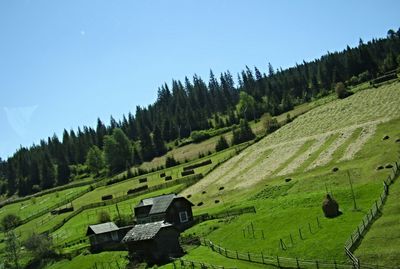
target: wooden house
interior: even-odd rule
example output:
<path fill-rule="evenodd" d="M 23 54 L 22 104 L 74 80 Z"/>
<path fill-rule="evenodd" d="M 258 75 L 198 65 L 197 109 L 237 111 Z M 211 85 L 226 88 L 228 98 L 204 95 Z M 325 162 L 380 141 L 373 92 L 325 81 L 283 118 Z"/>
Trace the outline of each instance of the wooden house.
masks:
<path fill-rule="evenodd" d="M 179 237 L 180 233 L 178 229 L 170 223 L 166 223 L 162 221 L 148 223 L 135 225 L 125 236 L 121 241 L 127 246 L 131 258 L 136 261 L 145 261 L 149 264 L 158 264 L 166 262 L 173 258 L 179 257 L 183 255 L 183 252 L 179 242 Z"/>
<path fill-rule="evenodd" d="M 193 205 L 190 201 L 183 197 L 175 194 L 168 194 L 141 200 L 134 210 L 135 214 L 136 221 L 138 224 L 142 224 L 154 222 L 159 221 L 164 221 L 169 223 L 173 225 L 181 231 L 185 230 L 193 224 L 193 218 L 192 207 Z"/>
<path fill-rule="evenodd" d="M 91 246 L 91 250 L 95 252 L 105 250 L 123 250 L 124 246 L 121 243 L 122 238 L 124 237 L 128 230 L 132 229 L 132 226 L 123 227 L 119 228 L 115 223 L 111 222 L 104 223 L 95 225 L 90 225 L 87 230 L 86 235 L 89 239 Z"/>

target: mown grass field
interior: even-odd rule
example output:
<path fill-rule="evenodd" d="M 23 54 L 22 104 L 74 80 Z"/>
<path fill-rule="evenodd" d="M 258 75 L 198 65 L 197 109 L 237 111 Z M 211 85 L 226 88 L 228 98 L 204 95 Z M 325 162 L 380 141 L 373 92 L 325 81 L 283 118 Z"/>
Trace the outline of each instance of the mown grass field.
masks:
<path fill-rule="evenodd" d="M 195 214 L 214 212 L 228 208 L 247 206 L 256 206 L 257 214 L 247 214 L 221 223 L 214 221 L 202 223 L 184 233 L 204 236 L 227 249 L 258 253 L 262 251 L 271 255 L 347 262 L 343 246 L 348 237 L 377 198 L 382 190 L 382 182 L 389 174 L 389 169 L 376 170 L 378 166 L 393 163 L 399 159 L 400 144 L 394 141 L 399 138 L 400 114 L 400 87 L 399 82 L 374 89 L 362 91 L 344 100 L 336 100 L 310 111 L 231 159 L 198 183 L 182 192 L 183 195 L 191 195 L 191 199 L 194 203 L 203 202 L 203 205 L 194 207 Z M 326 190 L 333 193 L 343 214 L 335 219 L 324 219 L 321 205 Z M 354 187 L 358 210 L 354 210 L 349 183 L 349 174 Z M 296 160 L 301 160 L 289 174 L 277 175 Z M 243 233 L 252 223 L 255 230 L 255 239 Z M 324 140 L 312 151 L 308 151 L 321 136 Z M 399 254 L 395 246 L 388 246 L 394 256 Z M 280 246 L 280 238 L 287 246 L 283 251 Z M 322 228 L 317 228 L 316 217 L 318 217 Z M 309 166 L 322 158 L 319 165 Z M 337 172 L 332 171 L 333 166 L 339 168 Z M 380 251 L 376 246 L 375 252 L 378 256 Z M 213 262 L 209 257 L 202 261 Z M 391 138 L 386 140 L 381 139 L 386 135 Z M 309 158 L 299 158 L 306 153 Z M 285 178 L 291 178 L 291 182 L 285 182 Z M 395 234 L 400 235 L 396 229 L 392 229 Z M 345 134 L 343 141 L 337 142 Z M 275 160 L 279 156 L 285 160 Z M 299 235 L 300 227 L 303 239 Z M 385 265 L 393 265 L 393 261 Z M 279 153 L 273 155 L 274 150 Z M 265 238 L 261 236 L 263 230 Z M 294 240 L 292 244 L 290 234 Z M 225 187 L 221 192 L 220 187 Z M 384 244 L 383 239 L 379 244 Z"/>
<path fill-rule="evenodd" d="M 400 83 L 396 82 L 373 89 L 362 90 L 343 100 L 338 100 L 331 96 L 298 107 L 289 113 L 293 116 L 300 115 L 293 121 L 237 154 L 238 146 L 181 165 L 140 176 L 117 183 L 97 188 L 72 201 L 75 209 L 93 203 L 100 202 L 103 195 L 111 195 L 115 198 L 125 196 L 127 191 L 145 184 L 152 186 L 164 183 L 165 179 L 159 176 L 163 172 L 175 179 L 180 178 L 184 166 L 210 159 L 213 164 L 195 169 L 196 174 L 212 171 L 203 180 L 180 192 L 195 204 L 194 214 L 213 213 L 239 207 L 254 206 L 257 212 L 223 220 L 206 221 L 186 231 L 185 235 L 195 234 L 204 237 L 230 250 L 300 258 L 347 262 L 343 247 L 345 241 L 382 191 L 382 182 L 389 173 L 388 169 L 375 169 L 400 159 L 400 143 L 395 142 L 400 136 Z M 86 210 L 71 219 L 52 234 L 57 245 L 84 236 L 88 225 L 98 223 L 99 211 L 108 211 L 112 219 L 119 215 L 132 214 L 132 208 L 143 198 L 182 190 L 181 184 L 172 187 L 133 197 L 128 200 L 115 204 Z M 396 247 L 396 243 L 385 245 L 386 236 L 400 237 L 397 220 L 399 211 L 394 202 L 398 193 L 394 192 L 389 198 L 385 221 L 380 225 L 379 219 L 371 229 L 372 238 L 366 237 L 360 247 L 360 258 L 373 263 L 378 256 L 383 265 L 393 265 L 393 257 L 400 254 Z M 72 192 L 76 193 L 89 186 L 61 191 L 3 207 L 0 214 L 29 212 L 33 209 L 38 210 L 59 202 Z M 249 268 L 260 268 L 260 265 L 225 258 L 205 247 L 199 247 L 191 250 L 185 259 L 228 267 Z M 24 241 L 32 232 L 41 233 L 61 222 L 69 213 L 54 216 L 48 213 L 17 228 L 16 232 Z M 197 158 L 199 154 L 213 151 L 218 136 L 197 144 L 192 144 L 175 149 L 171 152 L 177 160 Z M 338 202 L 343 215 L 333 219 L 324 218 L 320 205 L 328 190 Z M 51 268 L 71 268 L 85 259 L 89 261 L 100 260 L 102 256 L 88 255 L 54 264 Z M 165 160 L 159 158 L 142 166 L 148 168 L 164 164 Z M 256 133 L 261 135 L 263 131 L 262 120 L 251 124 Z M 355 211 L 349 185 L 349 177 L 354 187 L 357 206 Z M 278 117 L 282 123 L 286 119 L 286 113 Z M 138 178 L 147 178 L 147 183 L 139 183 Z M 383 232 L 386 226 L 390 227 L 388 232 Z M 281 240 L 285 245 L 285 249 L 281 248 Z M 113 253 L 102 253 L 107 257 Z M 371 246 L 377 247 L 371 253 Z M 170 263 L 164 268 L 172 268 Z M 383 136 L 390 136 L 386 141 Z M 220 163 L 216 170 L 211 170 Z M 333 172 L 334 166 L 339 171 Z M 0 242 L 0 249 L 5 245 Z"/>

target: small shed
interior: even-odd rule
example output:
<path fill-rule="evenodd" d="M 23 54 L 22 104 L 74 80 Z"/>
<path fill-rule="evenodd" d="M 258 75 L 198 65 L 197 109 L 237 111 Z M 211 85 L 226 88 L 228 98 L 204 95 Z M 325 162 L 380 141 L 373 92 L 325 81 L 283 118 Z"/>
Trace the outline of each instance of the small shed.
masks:
<path fill-rule="evenodd" d="M 95 251 L 107 250 L 118 249 L 123 249 L 123 247 L 120 243 L 123 237 L 126 233 L 133 226 L 130 226 L 119 228 L 115 223 L 111 222 L 99 224 L 94 225 L 90 225 L 87 229 L 86 236 L 88 236 L 91 244 L 91 249 Z"/>
<path fill-rule="evenodd" d="M 122 240 L 122 243 L 126 244 L 130 255 L 134 260 L 141 261 L 145 261 L 150 264 L 160 264 L 174 258 L 182 256 L 183 252 L 179 242 L 179 237 L 180 233 L 178 229 L 171 224 L 163 221 L 149 223 L 136 225 L 128 232 Z"/>
<path fill-rule="evenodd" d="M 148 223 L 158 221 L 164 221 L 169 223 L 173 225 L 181 231 L 185 230 L 193 224 L 193 218 L 192 207 L 193 205 L 190 201 L 183 197 L 175 194 L 169 194 L 145 199 L 141 200 L 134 210 L 137 223 L 140 224 Z"/>

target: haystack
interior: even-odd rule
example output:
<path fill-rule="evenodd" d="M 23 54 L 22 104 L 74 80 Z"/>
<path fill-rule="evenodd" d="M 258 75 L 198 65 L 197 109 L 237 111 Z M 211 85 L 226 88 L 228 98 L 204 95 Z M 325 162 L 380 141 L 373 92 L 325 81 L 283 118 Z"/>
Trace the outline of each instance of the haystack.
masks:
<path fill-rule="evenodd" d="M 332 218 L 337 216 L 340 215 L 338 203 L 328 194 L 327 193 L 326 197 L 323 202 L 322 207 L 325 217 Z"/>

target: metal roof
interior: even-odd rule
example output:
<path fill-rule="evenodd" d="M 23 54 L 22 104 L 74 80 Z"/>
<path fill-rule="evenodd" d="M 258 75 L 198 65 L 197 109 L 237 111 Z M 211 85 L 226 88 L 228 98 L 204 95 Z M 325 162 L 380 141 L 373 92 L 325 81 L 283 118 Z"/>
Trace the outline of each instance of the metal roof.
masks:
<path fill-rule="evenodd" d="M 93 234 L 100 234 L 114 231 L 119 230 L 118 226 L 115 223 L 111 222 L 106 222 L 108 223 L 103 223 L 95 225 L 91 225 L 88 227 L 86 235 Z"/>
<path fill-rule="evenodd" d="M 169 223 L 165 223 L 164 221 L 157 221 L 159 222 L 155 222 L 143 224 L 139 224 L 133 227 L 125 236 L 122 240 L 123 243 L 125 243 L 133 241 L 140 241 L 152 239 L 155 237 L 162 228 L 173 227 L 173 225 Z"/>
<path fill-rule="evenodd" d="M 169 194 L 167 195 L 163 195 L 151 198 L 144 199 L 136 206 L 139 207 L 147 206 L 152 205 L 149 215 L 154 214 L 162 213 L 166 211 L 172 202 L 175 198 L 179 198 L 181 197 L 174 194 Z"/>

